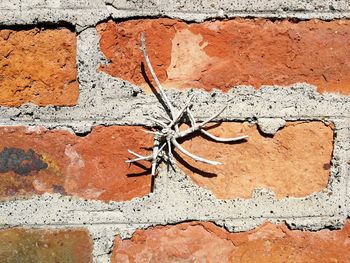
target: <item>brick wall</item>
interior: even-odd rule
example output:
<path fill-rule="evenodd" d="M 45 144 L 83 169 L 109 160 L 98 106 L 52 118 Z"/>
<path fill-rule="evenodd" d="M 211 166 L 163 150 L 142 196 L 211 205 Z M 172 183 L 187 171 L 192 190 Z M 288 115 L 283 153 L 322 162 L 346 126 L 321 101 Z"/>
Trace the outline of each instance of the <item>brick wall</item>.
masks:
<path fill-rule="evenodd" d="M 284 262 L 350 262 L 349 180 L 350 148 L 350 47 L 350 7 L 347 1 L 265 1 L 246 5 L 245 1 L 201 1 L 199 5 L 186 1 L 27 1 L 0 2 L 0 262 Z M 212 166 L 194 161 L 177 150 L 173 152 L 177 162 L 173 168 L 163 163 L 159 167 L 155 178 L 150 177 L 150 164 L 146 162 L 129 165 L 124 162 L 132 157 L 128 149 L 147 155 L 152 151 L 153 137 L 143 131 L 156 125 L 149 117 L 165 116 L 163 105 L 154 93 L 155 84 L 144 62 L 140 47 L 140 33 L 145 32 L 148 53 L 152 64 L 174 107 L 178 110 L 194 95 L 192 110 L 196 119 L 204 120 L 230 102 L 224 112 L 205 128 L 217 137 L 230 137 L 249 135 L 248 139 L 233 143 L 218 143 L 197 132 L 181 141 L 181 145 L 194 154 L 223 163 L 219 166 Z"/>

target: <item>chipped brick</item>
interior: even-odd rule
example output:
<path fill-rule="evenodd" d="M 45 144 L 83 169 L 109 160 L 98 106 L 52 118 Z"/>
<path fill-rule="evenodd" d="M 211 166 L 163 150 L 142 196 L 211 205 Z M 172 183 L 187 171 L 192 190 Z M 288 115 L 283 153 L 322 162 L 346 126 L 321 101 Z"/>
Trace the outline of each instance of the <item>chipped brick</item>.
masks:
<path fill-rule="evenodd" d="M 111 261 L 112 263 L 121 262 L 215 262 L 233 262 L 258 263 L 284 262 L 288 263 L 301 262 L 318 262 L 322 263 L 337 262 L 350 262 L 350 256 L 348 252 L 350 248 L 350 221 L 340 230 L 323 230 L 316 232 L 311 232 L 295 230 L 290 230 L 284 225 L 275 225 L 271 223 L 266 223 L 254 230 L 240 233 L 230 233 L 212 223 L 198 222 L 184 223 L 176 225 L 155 227 L 144 230 L 137 230 L 131 239 L 121 240 L 118 236 L 115 240 Z"/>
<path fill-rule="evenodd" d="M 101 37 L 100 46 L 102 51 L 110 62 L 106 65 L 101 65 L 101 70 L 109 74 L 142 86 L 147 87 L 146 81 L 142 73 L 141 63 L 143 59 L 139 47 L 140 32 L 145 32 L 149 56 L 160 80 L 165 87 L 181 89 L 188 88 L 201 88 L 209 91 L 216 88 L 226 91 L 237 85 L 251 85 L 258 88 L 264 85 L 288 85 L 299 82 L 305 82 L 316 85 L 319 92 L 338 92 L 342 94 L 350 94 L 350 64 L 346 61 L 350 54 L 350 49 L 344 43 L 350 42 L 350 22 L 346 20 L 325 21 L 313 20 L 296 23 L 286 20 L 272 22 L 265 19 L 238 19 L 187 24 L 178 20 L 166 19 L 152 19 L 133 20 L 117 23 L 111 21 L 98 25 L 97 29 Z"/>
<path fill-rule="evenodd" d="M 199 135 L 183 142 L 183 147 L 196 155 L 223 163 L 223 165 L 213 166 L 200 163 L 180 154 L 180 166 L 192 179 L 195 183 L 212 191 L 217 198 L 229 199 L 234 198 L 251 198 L 254 189 L 263 188 L 271 189 L 275 194 L 277 198 L 292 197 L 303 197 L 322 190 L 326 188 L 329 178 L 329 169 L 333 147 L 333 132 L 332 127 L 316 121 L 317 122 L 287 122 L 285 128 L 281 129 L 272 137 L 261 134 L 256 125 L 225 122 L 219 126 L 209 129 L 214 135 L 225 138 L 245 135 L 249 136 L 248 140 L 237 143 L 219 143 L 211 141 L 206 137 Z"/>

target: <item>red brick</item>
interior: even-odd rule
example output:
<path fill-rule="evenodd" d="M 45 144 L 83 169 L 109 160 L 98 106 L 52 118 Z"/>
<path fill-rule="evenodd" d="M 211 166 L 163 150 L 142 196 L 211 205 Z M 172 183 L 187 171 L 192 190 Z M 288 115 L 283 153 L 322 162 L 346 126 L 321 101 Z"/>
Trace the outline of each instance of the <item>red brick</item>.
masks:
<path fill-rule="evenodd" d="M 41 106 L 50 105 L 69 106 L 76 105 L 79 93 L 77 79 L 76 56 L 76 34 L 66 29 L 40 29 L 36 28 L 29 30 L 0 30 L 0 105 L 5 106 L 19 106 L 22 104 L 30 102 Z"/>
<path fill-rule="evenodd" d="M 141 154 L 148 152 L 140 148 L 150 146 L 153 138 L 147 135 L 138 127 L 115 126 L 113 127 L 96 127 L 87 137 L 78 137 L 66 131 L 54 130 L 50 131 L 40 128 L 27 130 L 23 127 L 0 127 L 0 198 L 6 198 L 47 193 L 58 193 L 77 196 L 88 199 L 109 200 L 128 200 L 132 198 L 142 196 L 150 192 L 150 177 L 146 175 L 149 171 L 133 164 L 130 168 L 125 162 L 130 156 L 128 149 L 138 150 Z M 128 176 L 146 173 L 145 176 Z M 144 166 L 149 167 L 148 162 Z"/>
<path fill-rule="evenodd" d="M 8 229 L 0 230 L 0 262 L 4 263 L 27 262 L 34 262 L 38 263 L 43 262 L 54 262 L 77 263 L 88 263 L 92 262 L 92 241 L 87 231 L 77 229 L 71 230 L 45 230 L 17 228 Z"/>
<path fill-rule="evenodd" d="M 348 20 L 325 21 L 311 20 L 296 23 L 286 20 L 272 22 L 264 19 L 240 19 L 187 24 L 178 20 L 166 19 L 146 19 L 115 23 L 111 21 L 98 25 L 97 29 L 101 37 L 100 46 L 102 51 L 111 63 L 101 66 L 100 70 L 117 77 L 125 79 L 139 85 L 147 87 L 146 82 L 141 72 L 142 55 L 139 49 L 140 32 L 145 32 L 149 56 L 157 74 L 163 84 L 169 88 L 175 87 L 179 89 L 192 87 L 210 90 L 217 88 L 226 91 L 236 85 L 252 85 L 258 88 L 262 85 L 288 85 L 298 82 L 305 82 L 317 85 L 319 92 L 338 92 L 344 94 L 350 94 L 350 65 L 347 60 L 350 55 L 350 48 L 343 43 L 350 43 L 350 24 Z"/>
<path fill-rule="evenodd" d="M 212 142 L 206 137 L 199 135 L 184 141 L 182 146 L 193 153 L 211 160 L 220 161 L 224 165 L 213 166 L 195 162 L 186 156 L 180 155 L 187 163 L 181 162 L 180 166 L 192 179 L 197 184 L 211 190 L 217 198 L 229 199 L 236 198 L 250 198 L 254 189 L 259 188 L 269 188 L 275 193 L 277 198 L 292 197 L 303 197 L 322 190 L 326 188 L 330 174 L 329 170 L 333 147 L 333 128 L 320 122 L 288 122 L 286 127 L 278 131 L 273 138 L 267 137 L 260 133 L 256 125 L 252 125 L 230 122 L 226 122 L 210 130 L 215 135 L 221 137 L 234 137 L 244 135 L 249 135 L 247 141 L 233 144 Z"/>
<path fill-rule="evenodd" d="M 350 220 L 342 230 L 323 230 L 316 232 L 290 230 L 284 225 L 277 225 L 266 223 L 254 230 L 240 233 L 230 233 L 212 223 L 202 223 L 198 222 L 184 223 L 172 226 L 161 226 L 135 232 L 130 240 L 121 240 L 118 236 L 115 240 L 111 262 L 150 262 L 154 263 L 185 262 L 257 263 L 278 263 L 282 262 L 289 263 L 302 262 L 309 263 L 313 262 L 323 263 L 336 262 L 343 263 L 350 262 Z"/>

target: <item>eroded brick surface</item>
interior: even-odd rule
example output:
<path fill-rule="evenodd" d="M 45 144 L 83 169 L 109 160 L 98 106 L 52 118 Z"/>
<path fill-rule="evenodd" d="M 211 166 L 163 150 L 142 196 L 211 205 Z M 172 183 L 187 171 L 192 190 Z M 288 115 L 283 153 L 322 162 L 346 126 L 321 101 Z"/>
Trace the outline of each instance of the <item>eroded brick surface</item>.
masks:
<path fill-rule="evenodd" d="M 63 263 L 92 263 L 92 241 L 87 231 L 81 230 L 45 230 L 17 228 L 12 229 L 8 229 L 0 230 L 0 262 L 3 263 L 54 263 L 58 262 Z"/>
<path fill-rule="evenodd" d="M 126 200 L 147 194 L 150 190 L 150 176 L 131 176 L 141 174 L 147 174 L 148 170 L 141 166 L 133 165 L 129 167 L 125 162 L 130 156 L 127 149 L 135 149 L 142 154 L 149 152 L 141 147 L 151 146 L 152 136 L 147 137 L 139 127 L 115 127 L 96 127 L 87 137 L 79 137 L 65 131 L 49 131 L 42 128 L 28 129 L 21 127 L 0 127 L 0 198 L 6 198 L 20 196 L 29 196 L 34 194 L 53 193 L 59 193 L 65 195 L 73 195 L 88 199 L 111 200 Z M 149 167 L 149 163 L 141 163 L 147 167 Z"/>
<path fill-rule="evenodd" d="M 350 222 L 348 222 L 342 230 L 323 230 L 316 232 L 310 232 L 295 230 L 290 230 L 284 225 L 275 225 L 267 222 L 255 230 L 239 233 L 230 233 L 210 223 L 191 222 L 193 223 L 184 223 L 172 226 L 163 226 L 137 231 L 130 240 L 122 240 L 118 237 L 116 238 L 112 255 L 112 263 L 121 262 L 151 262 L 155 263 L 186 262 L 255 263 L 278 263 L 282 262 L 289 263 L 301 262 L 314 263 L 319 262 L 323 263 L 336 262 L 343 263 L 350 262 Z"/>
<path fill-rule="evenodd" d="M 238 19 L 222 21 L 211 21 L 187 24 L 176 20 L 166 19 L 157 19 L 151 20 L 143 19 L 117 23 L 109 22 L 100 24 L 97 28 L 101 37 L 100 48 L 111 63 L 101 66 L 101 70 L 110 74 L 127 80 L 139 85 L 146 87 L 146 82 L 141 70 L 142 55 L 139 49 L 140 32 L 145 32 L 149 56 L 157 74 L 163 84 L 169 88 L 175 87 L 179 89 L 192 87 L 210 90 L 217 88 L 226 91 L 236 85 L 252 85 L 258 88 L 262 85 L 288 85 L 298 82 L 305 82 L 317 85 L 319 92 L 338 92 L 344 94 L 350 94 L 350 65 L 347 59 L 350 55 L 350 49 L 344 43 L 350 42 L 350 24 L 349 20 L 327 21 L 314 20 L 295 23 L 285 20 L 273 22 L 262 19 Z"/>
<path fill-rule="evenodd" d="M 17 31 L 5 29 L 0 31 L 0 105 L 5 106 L 17 106 L 29 102 L 42 106 L 49 105 L 65 105 L 67 106 L 76 105 L 79 93 L 78 88 L 76 62 L 76 34 L 66 29 L 40 29 L 36 28 L 31 30 L 21 30 Z"/>
<path fill-rule="evenodd" d="M 302 197 L 322 190 L 328 185 L 330 164 L 333 146 L 333 129 L 320 122 L 290 122 L 275 134 L 273 138 L 264 136 L 255 125 L 224 122 L 220 126 L 209 129 L 211 133 L 222 138 L 249 135 L 248 140 L 237 143 L 219 143 L 211 141 L 206 137 L 199 135 L 184 141 L 181 145 L 194 154 L 223 163 L 223 165 L 213 166 L 196 162 L 181 154 L 179 160 L 184 159 L 180 163 L 180 167 L 198 184 L 211 190 L 217 198 L 229 199 L 234 198 L 250 198 L 254 188 L 269 188 L 275 193 L 277 198 L 290 197 Z"/>

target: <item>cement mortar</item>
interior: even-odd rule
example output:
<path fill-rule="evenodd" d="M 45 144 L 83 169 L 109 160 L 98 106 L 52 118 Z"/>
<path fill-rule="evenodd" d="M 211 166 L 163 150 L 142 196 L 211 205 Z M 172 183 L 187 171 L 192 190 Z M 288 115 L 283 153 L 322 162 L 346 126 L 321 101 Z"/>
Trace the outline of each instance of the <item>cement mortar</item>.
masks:
<path fill-rule="evenodd" d="M 279 129 L 284 127 L 286 122 L 284 119 L 278 118 L 259 118 L 257 122 L 258 125 L 261 131 L 265 134 L 270 135 L 274 135 Z"/>
<path fill-rule="evenodd" d="M 179 0 L 174 1 L 168 0 L 149 0 L 145 1 L 141 0 L 132 1 L 122 0 L 55 0 L 51 1 L 41 0 L 10 0 L 0 4 L 1 24 L 10 25 L 17 24 L 56 23 L 60 21 L 65 21 L 76 26 L 78 30 L 82 30 L 87 27 L 94 26 L 97 22 L 110 18 L 120 19 L 134 17 L 156 17 L 163 16 L 198 22 L 214 18 L 252 17 L 287 18 L 310 19 L 314 18 L 325 19 L 347 18 L 350 17 L 350 5 L 348 1 L 344 0 L 325 0 L 321 1 L 313 0 L 306 2 L 302 0 L 285 1 L 281 0 L 265 1 L 252 1 L 240 0 L 236 1 L 202 0 L 198 2 Z"/>

